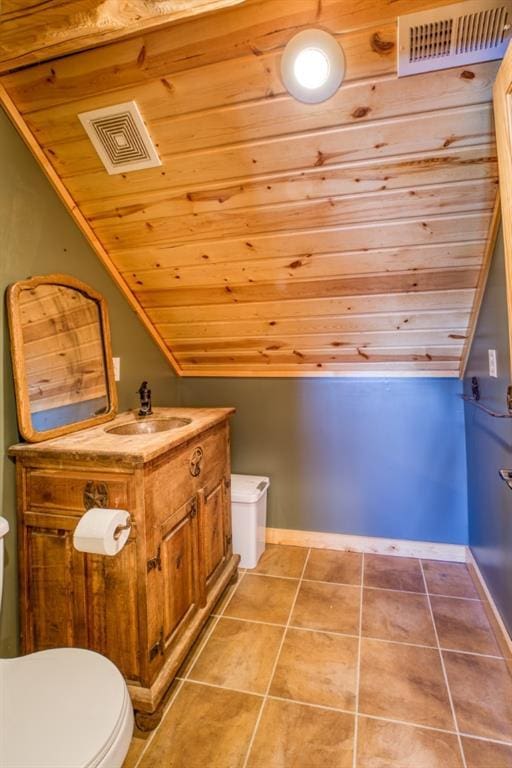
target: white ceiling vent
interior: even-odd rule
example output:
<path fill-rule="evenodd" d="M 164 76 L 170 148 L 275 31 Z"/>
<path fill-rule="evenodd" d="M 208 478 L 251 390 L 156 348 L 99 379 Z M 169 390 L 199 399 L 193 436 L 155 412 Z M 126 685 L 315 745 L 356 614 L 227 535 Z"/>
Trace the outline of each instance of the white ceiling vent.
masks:
<path fill-rule="evenodd" d="M 106 169 L 110 175 L 133 171 L 162 165 L 135 101 L 104 108 L 82 113 L 78 116 Z"/>
<path fill-rule="evenodd" d="M 399 17 L 398 32 L 398 75 L 403 76 L 502 58 L 509 42 L 511 33 L 510 29 L 512 17 L 512 0 L 466 0 L 459 3 Z"/>

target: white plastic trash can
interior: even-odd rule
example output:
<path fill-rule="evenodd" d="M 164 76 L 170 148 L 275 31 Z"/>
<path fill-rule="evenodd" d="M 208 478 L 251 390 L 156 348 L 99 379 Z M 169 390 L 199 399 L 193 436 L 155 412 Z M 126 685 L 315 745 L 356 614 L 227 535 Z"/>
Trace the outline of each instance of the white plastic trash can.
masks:
<path fill-rule="evenodd" d="M 270 482 L 268 477 L 232 474 L 231 479 L 232 519 L 233 552 L 241 555 L 240 566 L 244 568 L 255 568 L 265 548 L 267 493 Z"/>

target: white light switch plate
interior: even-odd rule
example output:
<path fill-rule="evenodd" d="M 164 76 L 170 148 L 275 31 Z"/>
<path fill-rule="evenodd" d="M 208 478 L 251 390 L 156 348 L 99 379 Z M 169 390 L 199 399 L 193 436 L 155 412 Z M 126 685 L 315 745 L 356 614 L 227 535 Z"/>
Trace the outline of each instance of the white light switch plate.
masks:
<path fill-rule="evenodd" d="M 112 360 L 113 360 L 114 376 L 115 381 L 118 382 L 120 381 L 120 358 L 118 357 L 113 357 Z"/>
<path fill-rule="evenodd" d="M 492 349 L 488 349 L 489 369 L 489 376 L 497 378 L 498 375 L 497 370 L 497 359 L 496 350 Z"/>

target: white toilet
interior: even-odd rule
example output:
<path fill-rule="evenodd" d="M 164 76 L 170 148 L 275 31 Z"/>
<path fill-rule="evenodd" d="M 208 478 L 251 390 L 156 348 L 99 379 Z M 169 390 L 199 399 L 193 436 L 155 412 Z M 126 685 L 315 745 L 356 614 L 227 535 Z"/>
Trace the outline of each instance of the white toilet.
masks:
<path fill-rule="evenodd" d="M 60 648 L 34 653 L 20 658 L 0 660 L 0 767 L 5 768 L 120 768 L 128 750 L 133 732 L 133 711 L 126 684 L 120 672 L 108 659 L 92 651 L 73 648 Z M 9 529 L 7 521 L 0 516 L 0 601 L 2 592 L 3 570 L 3 538 Z"/>

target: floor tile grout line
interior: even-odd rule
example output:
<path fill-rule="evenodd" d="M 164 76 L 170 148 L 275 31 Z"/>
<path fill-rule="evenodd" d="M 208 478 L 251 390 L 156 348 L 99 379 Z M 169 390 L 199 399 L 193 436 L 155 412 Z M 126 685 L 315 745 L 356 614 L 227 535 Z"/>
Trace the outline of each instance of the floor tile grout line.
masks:
<path fill-rule="evenodd" d="M 495 739 L 486 736 L 474 734 L 462 731 L 460 733 L 461 737 L 476 740 L 482 741 L 493 744 L 497 744 L 505 746 L 512 748 L 512 741 L 507 741 L 499 739 Z"/>
<path fill-rule="evenodd" d="M 451 691 L 447 673 L 440 642 L 431 601 L 430 596 L 427 592 L 431 618 L 437 643 L 437 648 L 448 696 L 449 702 L 456 731 L 463 768 L 467 768 L 467 765 L 464 751 L 457 717 Z M 427 588 L 427 582 L 422 561 L 420 559 L 420 566 L 426 590 Z"/>
<path fill-rule="evenodd" d="M 259 698 L 265 698 L 265 693 L 258 692 L 240 688 L 210 682 L 206 682 L 193 678 L 187 678 L 183 681 L 196 685 L 203 685 L 207 687 L 241 693 L 246 695 L 255 696 Z"/>
<path fill-rule="evenodd" d="M 162 723 L 168 712 L 171 708 L 184 685 L 190 673 L 196 665 L 198 659 L 211 636 L 220 619 L 220 615 L 217 616 L 210 629 L 201 640 L 198 647 L 196 657 L 192 665 L 184 678 L 180 678 L 176 677 L 180 682 L 167 705 L 162 712 L 162 717 L 156 728 L 155 728 L 147 739 L 142 751 L 133 768 L 138 768 L 139 765 L 151 743 L 159 730 Z M 245 572 L 243 572 L 238 582 L 235 586 L 227 602 L 225 608 L 229 603 L 237 590 L 245 575 Z"/>
<path fill-rule="evenodd" d="M 173 705 L 186 682 L 229 690 L 236 690 L 242 694 L 256 696 L 263 699 L 244 762 L 243 768 L 246 768 L 259 726 L 266 700 L 280 700 L 312 707 L 346 713 L 355 717 L 353 766 L 356 762 L 358 717 L 364 717 L 385 722 L 398 723 L 411 727 L 451 734 L 457 736 L 464 768 L 466 764 L 461 737 L 512 747 L 512 742 L 460 731 L 442 652 L 472 655 L 487 658 L 502 659 L 504 657 L 441 647 L 434 616 L 431 598 L 443 598 L 485 603 L 480 597 L 470 598 L 457 595 L 442 595 L 429 592 L 422 559 L 418 558 L 425 586 L 425 592 L 414 592 L 406 590 L 397 590 L 364 585 L 364 553 L 361 553 L 361 581 L 359 585 L 305 578 L 305 573 L 312 549 L 309 547 L 300 578 L 265 574 L 252 574 L 248 571 L 240 571 L 240 577 L 220 614 L 211 614 L 215 621 L 200 643 L 193 662 L 185 678 L 176 678 L 178 684 L 163 712 L 161 721 L 145 741 L 143 748 L 133 767 L 138 768 L 153 740 L 159 731 L 162 722 Z M 363 638 L 362 631 L 363 599 L 364 589 L 381 591 L 400 592 L 427 597 L 435 634 L 455 727 L 455 731 L 448 730 L 425 725 L 376 716 L 359 712 L 359 700 L 361 648 L 363 639 L 428 648 L 435 647 L 382 638 Z M 206 683 L 189 677 L 205 647 L 221 618 L 243 621 L 251 623 L 251 619 L 239 619 L 224 614 L 243 579 L 247 574 L 286 579 L 298 582 L 286 625 L 260 621 L 253 623 L 266 624 L 284 629 L 280 645 L 265 694 Z M 348 710 L 275 696 L 269 693 L 287 633 L 290 628 L 306 631 L 337 635 L 344 637 L 358 638 L 359 644 L 356 695 L 356 713 Z M 359 588 L 361 596 L 360 603 L 359 636 L 304 627 L 296 627 L 290 623 L 300 589 L 303 582 L 315 582 L 325 584 Z"/>
<path fill-rule="evenodd" d="M 381 638 L 368 635 L 362 635 L 362 639 L 371 641 L 436 650 L 439 646 L 436 644 L 431 645 L 420 643 L 416 643 L 394 639 L 386 638 Z M 358 634 L 345 633 L 334 630 L 328 630 L 317 628 L 305 627 L 289 623 L 288 629 L 293 629 L 306 632 L 332 635 L 355 639 L 359 638 Z M 212 618 L 217 618 L 229 621 L 235 621 L 279 628 L 283 628 L 287 625 L 273 622 L 268 622 L 256 619 L 250 619 L 234 616 L 229 616 L 221 614 L 212 614 Z M 447 653 L 455 653 L 499 660 L 503 660 L 506 657 L 498 655 L 465 650 L 457 648 L 441 647 L 441 650 Z"/>
<path fill-rule="evenodd" d="M 388 587 L 378 587 L 366 584 L 363 589 L 382 591 L 397 592 L 413 595 L 429 595 L 434 598 L 439 598 L 477 602 L 485 603 L 486 601 L 479 597 L 470 597 L 458 595 L 450 595 L 426 591 L 420 592 L 410 590 L 396 589 Z M 279 579 L 294 581 L 298 581 L 300 577 L 296 576 L 295 577 L 268 573 L 253 573 L 250 569 L 244 573 L 249 576 L 265 577 Z M 330 581 L 319 579 L 303 578 L 302 581 L 343 586 L 348 587 L 360 588 L 361 584 L 356 584 L 338 581 Z"/>
<path fill-rule="evenodd" d="M 364 553 L 362 553 L 361 568 L 360 599 L 359 611 L 358 638 L 356 673 L 355 709 L 353 745 L 353 761 L 352 759 L 353 768 L 357 768 L 357 756 L 359 712 L 360 675 L 361 661 L 362 634 L 363 612 L 364 580 L 364 570 L 365 566 Z"/>
<path fill-rule="evenodd" d="M 188 679 L 190 674 L 196 666 L 197 662 L 203 651 L 213 632 L 217 626 L 222 616 L 218 616 L 214 621 L 210 629 L 201 640 L 194 658 L 192 663 L 190 667 L 187 671 L 184 680 Z"/>
<path fill-rule="evenodd" d="M 311 552 L 311 548 L 308 548 L 301 574 L 289 612 L 287 621 L 276 656 L 269 678 L 269 680 L 261 706 L 250 738 L 242 768 L 247 768 L 250 755 L 252 750 L 262 717 L 264 708 L 267 701 L 272 683 L 286 638 L 287 632 L 296 603 L 304 575 Z"/>
<path fill-rule="evenodd" d="M 359 712 L 358 716 L 368 719 L 395 724 L 398 724 L 413 728 L 457 736 L 457 732 L 455 729 L 451 730 L 425 724 L 404 720 L 384 717 L 364 712 Z M 290 698 L 269 693 L 266 697 L 269 700 L 282 701 L 303 706 L 355 716 L 355 712 L 352 710 Z M 234 688 L 228 686 L 191 679 L 179 678 L 180 681 L 190 683 L 194 685 L 232 691 L 259 698 L 265 698 L 265 694 L 247 690 Z M 468 738 L 505 746 L 512 747 L 512 739 L 510 742 L 461 731 L 460 733 L 461 737 Z"/>
<path fill-rule="evenodd" d="M 175 701 L 184 684 L 184 679 L 181 679 L 177 687 L 163 711 L 161 719 L 157 727 L 153 730 L 145 741 L 145 743 L 141 753 L 132 768 L 138 768 L 156 735 L 167 713 Z"/>
<path fill-rule="evenodd" d="M 224 612 L 230 603 L 234 595 L 243 581 L 246 573 L 242 573 L 240 578 L 235 585 L 227 601 L 222 610 L 221 614 L 217 615 L 215 620 L 212 626 L 202 639 L 199 645 L 193 662 L 184 678 L 187 679 L 195 667 L 207 643 L 221 619 Z"/>

